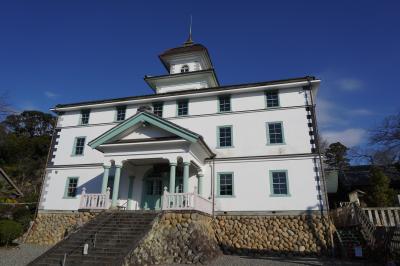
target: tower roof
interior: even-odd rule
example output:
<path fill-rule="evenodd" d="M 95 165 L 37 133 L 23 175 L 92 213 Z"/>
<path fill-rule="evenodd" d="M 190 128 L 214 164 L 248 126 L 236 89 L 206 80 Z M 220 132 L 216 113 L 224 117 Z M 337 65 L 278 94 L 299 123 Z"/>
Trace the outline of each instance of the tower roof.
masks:
<path fill-rule="evenodd" d="M 186 43 L 182 46 L 177 47 L 165 50 L 164 52 L 159 55 L 159 58 L 166 68 L 168 71 L 169 67 L 168 58 L 178 55 L 197 52 L 202 53 L 204 53 L 206 57 L 210 64 L 211 68 L 213 68 L 213 67 L 210 56 L 207 49 L 204 45 L 200 44 L 191 43 L 185 42 Z"/>
<path fill-rule="evenodd" d="M 204 51 L 208 53 L 207 48 L 201 44 L 196 44 L 192 43 L 192 44 L 189 45 L 189 44 L 182 46 L 174 48 L 168 49 L 158 56 L 161 58 L 165 58 L 164 57 L 173 55 L 187 53 L 199 51 Z"/>

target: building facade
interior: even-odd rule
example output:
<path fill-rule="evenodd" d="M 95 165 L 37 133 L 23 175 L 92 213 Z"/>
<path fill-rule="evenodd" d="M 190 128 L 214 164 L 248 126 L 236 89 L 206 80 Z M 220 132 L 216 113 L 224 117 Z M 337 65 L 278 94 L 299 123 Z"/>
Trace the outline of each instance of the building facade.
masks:
<path fill-rule="evenodd" d="M 182 195 L 186 193 L 192 193 L 211 203 L 213 212 L 245 212 L 314 211 L 323 209 L 325 195 L 319 167 L 319 156 L 316 145 L 315 107 L 314 102 L 321 81 L 313 77 L 308 77 L 226 86 L 220 85 L 207 49 L 203 45 L 195 44 L 189 39 L 183 46 L 167 50 L 159 56 L 168 73 L 160 76 L 145 76 L 145 81 L 155 92 L 149 95 L 58 105 L 52 109 L 59 117 L 53 138 L 38 211 L 74 211 L 82 208 L 83 195 L 106 195 L 110 202 L 110 207 L 130 210 L 159 209 L 163 207 L 163 194 Z"/>

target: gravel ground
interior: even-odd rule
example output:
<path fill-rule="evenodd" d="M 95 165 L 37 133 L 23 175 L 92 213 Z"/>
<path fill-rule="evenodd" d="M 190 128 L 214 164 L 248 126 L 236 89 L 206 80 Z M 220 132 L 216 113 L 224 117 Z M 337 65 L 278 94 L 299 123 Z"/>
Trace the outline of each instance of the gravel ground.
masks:
<path fill-rule="evenodd" d="M 343 265 L 375 265 L 363 260 L 357 261 L 343 261 L 330 259 L 316 258 L 296 258 L 274 257 L 252 257 L 228 255 L 222 255 L 208 265 L 211 266 L 249 266 L 247 265 L 256 266 L 266 265 L 277 266 L 281 266 L 288 265 L 286 266 L 301 265 L 318 266 L 323 265 L 334 266 Z M 46 251 L 51 246 L 44 246 L 28 244 L 21 244 L 20 246 L 11 248 L 0 248 L 0 266 L 21 266 L 25 265 Z M 170 266 L 183 266 L 183 264 L 174 264 Z"/>
<path fill-rule="evenodd" d="M 379 265 L 370 263 L 364 260 L 354 261 L 343 261 L 335 259 L 311 258 L 296 258 L 274 257 L 250 257 L 242 256 L 226 255 L 222 255 L 208 265 L 211 266 L 259 266 L 263 265 L 276 266 L 281 266 L 288 265 L 286 266 L 303 265 L 316 266 L 325 265 L 329 266 L 348 265 Z M 174 266 L 182 266 L 185 264 L 174 264 Z"/>
<path fill-rule="evenodd" d="M 44 246 L 28 244 L 22 244 L 16 247 L 3 248 L 5 247 L 0 248 L 0 266 L 21 266 L 25 265 L 46 251 L 51 246 Z"/>

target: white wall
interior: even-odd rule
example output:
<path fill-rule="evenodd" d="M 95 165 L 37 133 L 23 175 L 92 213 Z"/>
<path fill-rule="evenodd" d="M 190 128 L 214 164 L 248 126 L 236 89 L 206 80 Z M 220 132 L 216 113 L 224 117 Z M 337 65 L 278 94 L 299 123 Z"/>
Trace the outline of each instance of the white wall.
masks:
<path fill-rule="evenodd" d="M 306 153 L 310 152 L 311 148 L 305 109 L 295 109 L 255 112 L 230 115 L 193 117 L 189 119 L 171 119 L 171 121 L 181 126 L 189 129 L 203 136 L 204 140 L 208 145 L 217 155 L 217 157 L 231 157 L 248 156 L 271 155 Z M 267 135 L 266 122 L 283 121 L 285 144 L 279 145 L 267 145 Z M 232 125 L 233 131 L 233 148 L 217 148 L 217 126 Z"/>
<path fill-rule="evenodd" d="M 295 154 L 310 153 L 311 147 L 306 116 L 304 95 L 301 88 L 291 88 L 280 91 L 280 101 L 281 107 L 294 107 L 289 108 L 265 109 L 265 97 L 263 91 L 247 93 L 231 94 L 231 104 L 233 112 L 218 114 L 218 101 L 216 96 L 189 98 L 189 116 L 183 117 L 176 117 L 176 101 L 164 101 L 164 117 L 181 126 L 200 134 L 211 149 L 217 154 L 216 158 Z M 221 162 L 216 163 L 215 172 L 232 171 L 235 175 L 235 198 L 217 199 L 217 209 L 225 211 L 242 210 L 304 210 L 308 208 L 317 208 L 317 194 L 312 163 L 310 159 L 282 159 L 278 160 Z M 94 164 L 104 162 L 104 154 L 87 146 L 85 147 L 84 156 L 71 156 L 75 137 L 86 136 L 86 144 L 103 133 L 115 126 L 115 107 L 102 109 L 91 109 L 90 125 L 78 126 L 80 113 L 76 111 L 67 112 L 61 116 L 59 124 L 61 131 L 53 161 L 54 165 Z M 100 182 L 97 176 L 102 175 L 103 168 L 76 168 L 72 165 L 70 169 L 59 169 L 57 175 L 53 169 L 49 175 L 44 205 L 46 209 L 55 209 L 76 210 L 79 203 L 78 199 L 62 199 L 67 176 L 79 176 L 79 187 L 83 183 L 92 182 Z M 287 169 L 289 173 L 289 180 L 291 197 L 269 197 L 269 170 Z M 283 121 L 285 144 L 279 145 L 267 145 L 267 135 L 266 122 Z M 217 126 L 232 125 L 233 129 L 233 148 L 217 148 Z M 210 167 L 203 167 L 204 176 L 203 191 L 203 196 L 208 197 L 211 193 L 211 179 L 212 173 Z M 134 186 L 135 205 L 140 204 L 142 184 L 141 178 L 135 178 Z M 127 197 L 127 171 L 122 171 L 120 197 Z M 191 191 L 197 184 L 197 179 L 192 172 L 189 183 Z M 141 176 L 146 169 L 139 168 L 128 171 L 136 176 Z M 127 118 L 136 112 L 137 106 L 127 106 Z M 101 183 L 97 184 L 100 190 Z"/>
<path fill-rule="evenodd" d="M 215 164 L 215 172 L 234 172 L 234 197 L 216 198 L 216 210 L 221 211 L 239 211 L 288 210 L 314 210 L 318 209 L 318 194 L 316 189 L 317 183 L 313 169 L 313 163 L 311 159 L 283 159 L 278 160 L 269 160 L 249 161 L 243 162 L 239 161 L 231 162 L 219 162 Z M 272 197 L 270 191 L 270 185 L 269 170 L 288 170 L 288 175 L 290 196 L 284 197 Z"/>
<path fill-rule="evenodd" d="M 304 108 L 294 109 L 267 111 L 211 116 L 197 116 L 189 118 L 179 118 L 171 119 L 171 121 L 190 130 L 202 135 L 205 141 L 212 150 L 219 157 L 228 157 L 272 155 L 308 153 L 311 151 L 311 147 L 306 116 L 306 112 Z M 57 147 L 56 156 L 54 160 L 54 164 L 59 165 L 70 164 L 97 163 L 102 162 L 103 155 L 101 152 L 92 149 L 88 146 L 85 147 L 84 156 L 73 156 L 72 154 L 75 137 L 86 136 L 86 144 L 106 131 L 112 128 L 114 125 L 100 125 L 98 126 L 63 128 L 61 132 Z M 283 125 L 285 144 L 279 145 L 267 145 L 267 131 L 266 122 L 282 121 Z M 233 129 L 233 148 L 217 148 L 217 126 L 231 125 Z"/>
<path fill-rule="evenodd" d="M 264 91 L 261 90 L 257 92 L 235 93 L 231 93 L 231 101 L 232 111 L 247 111 L 251 110 L 266 109 Z M 218 96 L 190 97 L 190 98 L 183 96 L 180 98 L 189 100 L 189 116 L 194 115 L 199 115 L 214 114 L 218 113 Z M 301 106 L 305 104 L 305 100 L 303 90 L 300 88 L 288 88 L 280 90 L 280 106 L 282 107 Z M 116 110 L 115 106 L 106 108 L 91 109 L 89 124 L 110 123 L 115 122 Z M 79 126 L 80 113 L 79 111 L 69 111 L 59 116 L 60 118 L 59 127 Z M 172 118 L 177 116 L 176 108 L 176 100 L 171 101 L 165 101 L 164 103 L 163 118 Z M 127 105 L 126 118 L 128 118 L 136 113 L 138 105 Z M 159 100 L 149 100 L 148 102 L 140 105 L 151 104 Z M 225 93 L 221 91 L 221 95 L 229 94 L 229 90 Z"/>
<path fill-rule="evenodd" d="M 86 187 L 91 193 L 101 193 L 101 183 L 103 172 L 103 167 L 98 167 L 76 168 L 72 167 L 67 169 L 59 169 L 51 170 L 46 177 L 46 182 L 42 197 L 44 200 L 42 204 L 45 210 L 76 210 L 79 208 L 80 198 L 82 187 Z M 64 197 L 67 179 L 69 177 L 79 177 L 78 184 L 78 197 L 65 199 Z"/>

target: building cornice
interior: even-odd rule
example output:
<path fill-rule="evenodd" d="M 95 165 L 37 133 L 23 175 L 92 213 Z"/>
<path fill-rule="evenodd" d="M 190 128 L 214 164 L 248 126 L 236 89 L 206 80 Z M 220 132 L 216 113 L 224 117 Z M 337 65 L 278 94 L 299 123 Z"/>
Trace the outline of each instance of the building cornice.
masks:
<path fill-rule="evenodd" d="M 274 89 L 279 89 L 297 87 L 305 86 L 310 84 L 314 87 L 318 87 L 320 80 L 314 78 L 310 81 L 310 77 L 304 77 L 300 78 L 253 83 L 250 83 L 217 87 L 200 89 L 196 89 L 177 91 L 158 94 L 154 94 L 111 99 L 92 101 L 68 104 L 58 104 L 50 111 L 59 112 L 76 110 L 80 110 L 84 108 L 101 108 L 119 105 L 120 104 L 132 104 L 149 103 L 155 101 L 173 100 L 186 97 L 202 97 L 206 96 L 217 95 L 223 92 L 235 93 L 251 91 Z"/>

